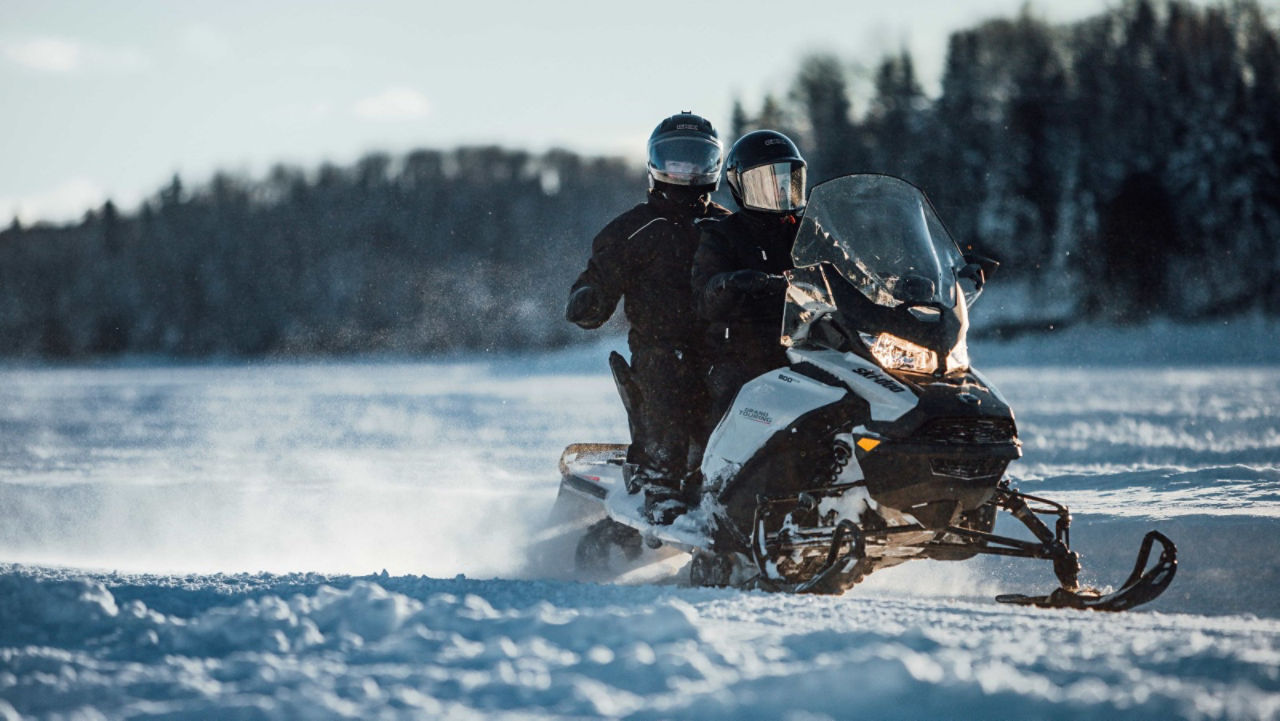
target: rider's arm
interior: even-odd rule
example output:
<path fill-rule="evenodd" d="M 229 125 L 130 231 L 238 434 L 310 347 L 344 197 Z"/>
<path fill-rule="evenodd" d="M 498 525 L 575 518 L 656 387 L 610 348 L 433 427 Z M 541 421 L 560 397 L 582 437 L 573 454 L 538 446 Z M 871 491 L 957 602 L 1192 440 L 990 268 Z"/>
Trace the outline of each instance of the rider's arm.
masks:
<path fill-rule="evenodd" d="M 625 214 L 602 229 L 592 241 L 592 252 L 587 267 L 571 287 L 569 299 L 566 308 L 566 319 L 586 329 L 597 328 L 609 319 L 625 291 L 635 255 L 634 248 L 629 247 L 626 229 Z"/>
<path fill-rule="evenodd" d="M 704 230 L 694 260 L 691 276 L 695 307 L 700 316 L 709 321 L 726 321 L 738 314 L 743 303 L 750 299 L 769 295 L 785 287 L 786 281 L 781 276 L 770 274 L 760 270 L 743 268 L 736 254 L 731 250 L 732 242 L 721 234 Z"/>

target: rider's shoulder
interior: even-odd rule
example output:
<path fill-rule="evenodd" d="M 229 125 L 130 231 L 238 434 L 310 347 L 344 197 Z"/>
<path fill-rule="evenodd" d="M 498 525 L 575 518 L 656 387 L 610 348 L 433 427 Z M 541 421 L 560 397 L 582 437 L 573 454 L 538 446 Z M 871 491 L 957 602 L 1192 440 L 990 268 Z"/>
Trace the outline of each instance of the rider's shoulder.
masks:
<path fill-rule="evenodd" d="M 724 236 L 733 234 L 738 223 L 736 214 L 726 212 L 725 214 L 716 215 L 699 218 L 695 223 L 700 232 L 707 235 L 718 236 Z"/>
<path fill-rule="evenodd" d="M 628 237 L 639 231 L 652 222 L 661 218 L 660 214 L 656 212 L 649 203 L 640 203 L 618 215 L 606 225 L 603 232 Z"/>

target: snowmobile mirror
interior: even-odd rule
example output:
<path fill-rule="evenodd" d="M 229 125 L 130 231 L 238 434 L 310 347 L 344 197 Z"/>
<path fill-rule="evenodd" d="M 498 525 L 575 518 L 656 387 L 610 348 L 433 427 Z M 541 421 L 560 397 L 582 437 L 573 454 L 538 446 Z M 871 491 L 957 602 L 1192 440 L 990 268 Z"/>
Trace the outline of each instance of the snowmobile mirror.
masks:
<path fill-rule="evenodd" d="M 956 274 L 961 278 L 968 278 L 975 283 L 976 289 L 980 290 L 994 274 L 1000 265 L 999 261 L 977 254 L 964 254 L 966 265 Z"/>
<path fill-rule="evenodd" d="M 980 265 L 975 263 L 968 263 L 957 272 L 957 277 L 961 280 L 966 280 L 973 284 L 973 291 L 978 291 L 982 290 L 985 284 L 985 275 Z"/>

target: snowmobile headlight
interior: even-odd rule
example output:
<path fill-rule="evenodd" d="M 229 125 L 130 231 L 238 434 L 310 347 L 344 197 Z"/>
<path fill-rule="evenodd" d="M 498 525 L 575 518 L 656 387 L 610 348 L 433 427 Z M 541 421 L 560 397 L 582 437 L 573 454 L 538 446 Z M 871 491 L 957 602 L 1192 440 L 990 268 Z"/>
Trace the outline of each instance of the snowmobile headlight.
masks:
<path fill-rule="evenodd" d="M 886 369 L 926 374 L 934 373 L 937 368 L 937 354 L 924 347 L 888 333 L 882 333 L 874 337 L 862 333 L 862 339 L 868 346 L 874 358 Z"/>

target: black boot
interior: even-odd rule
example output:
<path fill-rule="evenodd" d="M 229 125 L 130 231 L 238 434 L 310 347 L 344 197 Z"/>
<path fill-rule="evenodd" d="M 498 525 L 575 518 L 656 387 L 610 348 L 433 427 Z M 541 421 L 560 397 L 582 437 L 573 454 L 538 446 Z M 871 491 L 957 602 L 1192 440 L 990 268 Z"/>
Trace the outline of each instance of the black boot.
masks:
<path fill-rule="evenodd" d="M 684 495 L 680 489 L 656 482 L 649 482 L 644 487 L 644 515 L 649 522 L 655 525 L 670 525 L 675 519 L 689 511 L 690 507 Z"/>

